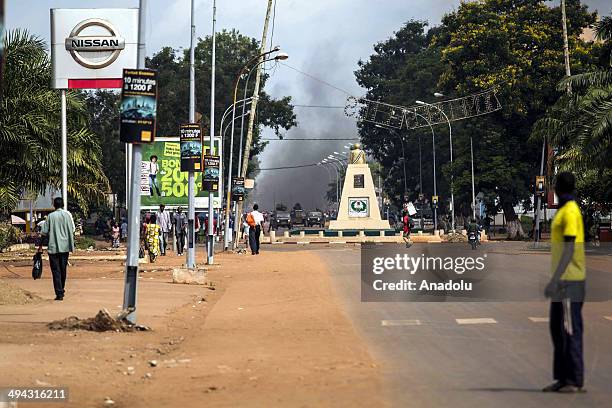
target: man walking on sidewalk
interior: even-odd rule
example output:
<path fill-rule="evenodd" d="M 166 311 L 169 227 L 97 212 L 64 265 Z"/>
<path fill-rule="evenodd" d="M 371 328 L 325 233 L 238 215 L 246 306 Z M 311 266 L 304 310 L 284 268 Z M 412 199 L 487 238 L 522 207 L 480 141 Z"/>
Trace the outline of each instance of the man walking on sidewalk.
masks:
<path fill-rule="evenodd" d="M 60 197 L 56 197 L 53 203 L 55 211 L 49 214 L 46 221 L 41 230 L 41 234 L 48 237 L 48 249 L 49 261 L 53 279 L 53 283 L 56 296 L 55 300 L 61 301 L 64 297 L 67 268 L 69 253 L 74 251 L 74 238 L 75 226 L 71 213 L 63 209 L 64 205 L 64 200 Z M 42 251 L 42 241 L 38 251 Z"/>
<path fill-rule="evenodd" d="M 156 217 L 157 223 L 160 227 L 161 230 L 160 235 L 160 252 L 161 256 L 165 256 L 168 240 L 168 236 L 171 229 L 171 223 L 170 216 L 169 212 L 165 212 L 165 205 L 160 203 L 159 209 L 156 213 Z"/>
<path fill-rule="evenodd" d="M 583 324 L 581 312 L 585 296 L 585 283 L 586 273 L 584 243 L 584 229 L 581 211 L 574 198 L 575 180 L 574 174 L 563 172 L 556 177 L 555 191 L 559 199 L 559 206 L 551 225 L 551 243 L 552 277 L 545 290 L 545 296 L 551 298 L 549 326 L 554 349 L 553 360 L 553 377 L 555 382 L 543 389 L 544 392 L 553 392 L 570 393 L 583 392 L 584 378 L 583 345 Z"/>
<path fill-rule="evenodd" d="M 258 211 L 258 204 L 253 204 L 253 210 L 247 216 L 247 222 L 249 226 L 249 245 L 251 249 L 253 255 L 259 254 L 261 229 L 264 222 L 264 218 L 262 213 Z"/>

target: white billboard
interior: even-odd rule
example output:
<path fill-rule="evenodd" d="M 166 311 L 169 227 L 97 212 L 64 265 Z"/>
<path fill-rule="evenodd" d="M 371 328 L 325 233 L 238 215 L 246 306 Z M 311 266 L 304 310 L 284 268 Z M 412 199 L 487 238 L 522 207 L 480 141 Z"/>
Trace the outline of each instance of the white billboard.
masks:
<path fill-rule="evenodd" d="M 123 68 L 137 68 L 138 26 L 138 8 L 126 9 L 51 9 L 51 34 L 52 88 L 59 89 L 82 88 L 120 88 Z"/>

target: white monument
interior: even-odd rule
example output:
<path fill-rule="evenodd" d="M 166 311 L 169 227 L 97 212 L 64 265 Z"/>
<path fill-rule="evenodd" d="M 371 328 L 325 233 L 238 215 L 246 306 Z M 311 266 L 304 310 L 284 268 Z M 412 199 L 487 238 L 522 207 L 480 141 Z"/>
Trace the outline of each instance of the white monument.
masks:
<path fill-rule="evenodd" d="M 365 153 L 360 147 L 359 143 L 352 145 L 349 157 L 349 162 L 347 167 L 337 219 L 330 222 L 329 229 L 334 230 L 382 230 L 391 228 L 388 221 L 381 219 L 380 213 L 372 176 L 368 165 L 365 159 Z"/>

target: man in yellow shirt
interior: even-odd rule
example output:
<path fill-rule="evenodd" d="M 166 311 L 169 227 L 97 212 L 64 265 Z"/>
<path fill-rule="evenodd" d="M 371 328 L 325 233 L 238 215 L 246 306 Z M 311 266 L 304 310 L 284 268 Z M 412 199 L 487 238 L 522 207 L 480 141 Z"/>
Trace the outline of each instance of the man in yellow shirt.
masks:
<path fill-rule="evenodd" d="M 552 277 L 545 290 L 545 296 L 551 298 L 550 313 L 550 331 L 554 349 L 553 368 L 553 375 L 555 382 L 543 389 L 544 392 L 557 392 L 568 393 L 583 392 L 584 379 L 582 306 L 584 301 L 586 271 L 584 245 L 584 231 L 582 215 L 574 197 L 575 179 L 574 175 L 568 172 L 562 172 L 556 177 L 555 191 L 559 199 L 559 207 L 551 225 L 551 267 Z"/>

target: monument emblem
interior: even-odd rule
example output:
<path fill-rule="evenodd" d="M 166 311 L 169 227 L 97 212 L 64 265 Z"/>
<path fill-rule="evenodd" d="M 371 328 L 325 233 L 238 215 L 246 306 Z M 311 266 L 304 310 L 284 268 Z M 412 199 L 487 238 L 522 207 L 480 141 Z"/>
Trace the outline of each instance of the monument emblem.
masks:
<path fill-rule="evenodd" d="M 378 202 L 370 169 L 366 161 L 366 156 L 359 143 L 357 143 L 351 146 L 344 184 L 337 219 L 330 222 L 329 230 L 383 230 L 391 228 L 388 221 L 381 219 Z"/>

